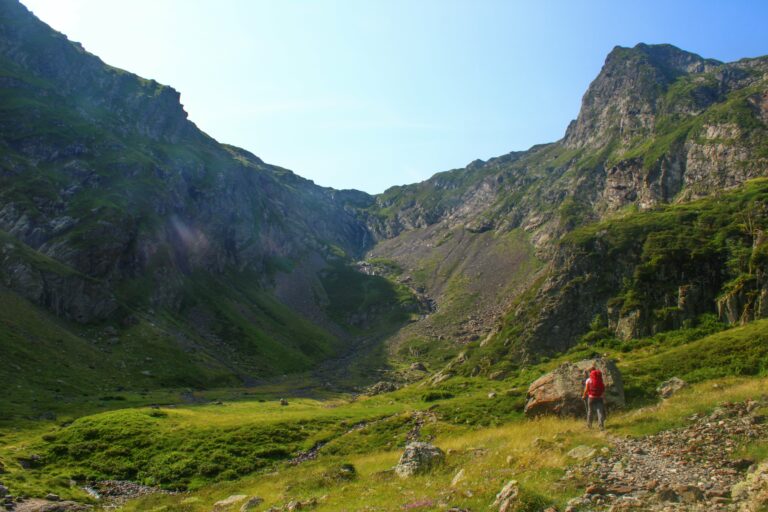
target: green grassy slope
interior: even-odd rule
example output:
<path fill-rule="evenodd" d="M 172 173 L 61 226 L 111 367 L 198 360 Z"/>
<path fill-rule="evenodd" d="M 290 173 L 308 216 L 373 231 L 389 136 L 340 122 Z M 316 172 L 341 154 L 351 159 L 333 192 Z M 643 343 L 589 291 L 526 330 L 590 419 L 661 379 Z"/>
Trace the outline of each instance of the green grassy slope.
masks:
<path fill-rule="evenodd" d="M 129 506 L 129 510 L 145 510 L 160 506 L 189 511 L 208 510 L 214 501 L 241 492 L 263 496 L 270 505 L 328 495 L 318 510 L 362 509 L 365 504 L 392 511 L 422 500 L 473 508 L 487 505 L 508 478 L 520 480 L 524 499 L 532 507 L 559 505 L 582 491 L 578 481 L 564 486 L 557 482 L 567 465 L 574 462 L 565 455 L 571 447 L 582 444 L 604 447 L 605 439 L 596 434 L 583 432 L 578 421 L 551 419 L 525 420 L 521 412 L 528 383 L 563 362 L 593 355 L 596 350 L 619 359 L 629 395 L 629 411 L 612 414 L 608 429 L 615 434 L 641 435 L 681 425 L 690 414 L 711 409 L 720 401 L 754 397 L 768 390 L 768 319 L 725 330 L 715 325 L 697 330 L 680 331 L 677 335 L 636 340 L 631 346 L 582 346 L 546 362 L 518 371 L 502 382 L 478 378 L 454 378 L 435 386 L 413 385 L 392 393 L 369 398 L 327 397 L 321 400 L 297 399 L 282 407 L 274 399 L 289 390 L 264 388 L 263 394 L 215 405 L 125 409 L 86 417 L 61 425 L 40 424 L 0 429 L 0 459 L 8 472 L 3 481 L 12 488 L 35 495 L 52 490 L 66 496 L 86 499 L 84 491 L 70 485 L 70 478 L 127 478 L 168 487 L 196 489 L 192 494 L 147 497 Z M 429 475 L 402 482 L 388 472 L 417 422 L 421 423 L 421 434 L 449 452 L 446 466 Z M 649 414 L 638 408 L 655 401 L 650 397 L 657 383 L 674 375 L 688 379 L 694 386 Z M 322 441 L 318 460 L 293 467 L 282 462 Z M 472 489 L 472 493 L 446 493 L 455 474 L 463 467 L 466 476 L 459 489 Z M 14 460 L 34 454 L 42 456 L 37 468 L 22 471 Z M 357 470 L 353 477 L 341 477 L 338 468 L 351 462 Z M 760 446 L 744 446 L 740 452 L 759 457 Z M 536 438 L 550 439 L 557 434 L 559 441 L 543 448 Z"/>

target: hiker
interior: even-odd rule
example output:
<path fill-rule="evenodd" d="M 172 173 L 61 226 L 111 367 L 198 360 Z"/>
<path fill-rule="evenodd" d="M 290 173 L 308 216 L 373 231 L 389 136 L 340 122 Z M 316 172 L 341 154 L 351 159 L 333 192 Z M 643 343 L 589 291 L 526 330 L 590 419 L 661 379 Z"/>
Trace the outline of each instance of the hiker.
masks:
<path fill-rule="evenodd" d="M 604 430 L 605 414 L 605 405 L 604 400 L 605 388 L 602 376 L 602 372 L 593 365 L 590 370 L 589 377 L 586 381 L 582 398 L 587 401 L 587 422 L 588 428 L 591 428 L 595 414 L 597 415 L 597 419 L 600 430 Z"/>

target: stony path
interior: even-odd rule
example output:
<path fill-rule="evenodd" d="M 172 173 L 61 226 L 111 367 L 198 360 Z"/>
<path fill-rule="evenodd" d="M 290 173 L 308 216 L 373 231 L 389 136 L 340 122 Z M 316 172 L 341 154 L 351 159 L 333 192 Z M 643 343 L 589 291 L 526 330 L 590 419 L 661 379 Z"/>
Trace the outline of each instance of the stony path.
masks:
<path fill-rule="evenodd" d="M 724 511 L 741 510 L 739 500 L 732 499 L 732 488 L 744 479 L 749 470 L 756 470 L 752 460 L 734 458 L 734 453 L 739 445 L 758 438 L 768 438 L 768 425 L 765 418 L 756 414 L 757 409 L 766 402 L 747 401 L 738 403 L 725 403 L 707 416 L 694 415 L 690 419 L 691 424 L 683 428 L 665 431 L 641 438 L 612 438 L 614 447 L 613 451 L 569 471 L 565 478 L 579 478 L 592 483 L 586 489 L 584 496 L 571 501 L 569 509 L 581 511 L 625 510 L 682 511 Z"/>

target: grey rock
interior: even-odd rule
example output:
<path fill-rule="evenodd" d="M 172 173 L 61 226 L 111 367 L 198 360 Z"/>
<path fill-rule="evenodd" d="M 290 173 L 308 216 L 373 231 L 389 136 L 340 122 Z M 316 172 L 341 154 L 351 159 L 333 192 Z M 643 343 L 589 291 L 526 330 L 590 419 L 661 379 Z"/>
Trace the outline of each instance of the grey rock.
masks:
<path fill-rule="evenodd" d="M 385 393 L 396 391 L 398 388 L 394 383 L 386 381 L 381 381 L 369 386 L 366 390 L 366 394 L 372 396 Z"/>
<path fill-rule="evenodd" d="M 516 508 L 519 492 L 518 482 L 515 480 L 509 480 L 496 496 L 494 501 L 491 507 L 498 507 L 498 512 L 511 512 Z"/>
<path fill-rule="evenodd" d="M 445 458 L 445 453 L 439 448 L 426 442 L 410 442 L 405 448 L 395 469 L 396 474 L 403 478 L 410 477 L 418 474 L 427 473 L 444 462 Z"/>

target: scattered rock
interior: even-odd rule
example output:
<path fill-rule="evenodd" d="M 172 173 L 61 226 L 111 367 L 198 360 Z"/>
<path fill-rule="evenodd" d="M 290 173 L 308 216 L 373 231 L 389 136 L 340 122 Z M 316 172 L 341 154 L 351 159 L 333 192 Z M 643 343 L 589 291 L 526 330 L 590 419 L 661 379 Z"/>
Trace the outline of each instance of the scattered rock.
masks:
<path fill-rule="evenodd" d="M 396 391 L 398 388 L 394 383 L 386 381 L 381 381 L 374 384 L 367 388 L 366 394 L 370 396 L 374 396 L 380 394 Z"/>
<path fill-rule="evenodd" d="M 631 493 L 635 490 L 632 486 L 626 485 L 613 485 L 606 487 L 605 492 L 608 494 L 623 495 Z"/>
<path fill-rule="evenodd" d="M 672 378 L 664 382 L 658 386 L 656 390 L 660 397 L 664 399 L 669 398 L 675 394 L 679 391 L 685 388 L 688 384 L 683 380 L 677 377 L 672 377 Z"/>
<path fill-rule="evenodd" d="M 20 457 L 16 459 L 20 466 L 24 469 L 33 469 L 40 466 L 42 463 L 42 456 L 34 454 L 27 457 Z"/>
<path fill-rule="evenodd" d="M 578 467 L 567 470 L 564 479 L 577 477 L 599 482 L 605 493 L 592 486 L 586 488 L 585 496 L 579 499 L 588 501 L 568 503 L 578 510 L 602 510 L 618 511 L 628 509 L 655 511 L 754 511 L 760 509 L 754 503 L 768 503 L 768 462 L 748 474 L 743 482 L 739 483 L 753 467 L 751 460 L 732 458 L 742 443 L 768 438 L 768 425 L 755 422 L 755 415 L 762 405 L 755 406 L 752 400 L 739 403 L 723 403 L 709 414 L 692 414 L 688 426 L 638 438 L 611 438 L 614 450 L 584 462 Z M 768 399 L 759 403 L 768 405 Z M 598 507 L 598 499 L 604 500 Z"/>
<path fill-rule="evenodd" d="M 487 396 L 488 396 L 489 399 L 493 399 L 496 398 L 497 394 L 494 392 L 489 392 Z"/>
<path fill-rule="evenodd" d="M 498 512 L 512 512 L 515 508 L 519 492 L 518 482 L 514 480 L 510 480 L 496 496 L 495 500 L 492 506 L 494 507 L 498 506 Z"/>
<path fill-rule="evenodd" d="M 244 501 L 248 499 L 248 495 L 232 495 L 225 499 L 215 502 L 213 510 L 216 511 L 222 511 L 239 504 Z"/>
<path fill-rule="evenodd" d="M 41 499 L 28 499 L 30 500 L 25 500 L 10 510 L 15 510 L 19 512 L 83 512 L 91 509 L 91 506 L 71 501 L 49 501 Z"/>
<path fill-rule="evenodd" d="M 410 366 L 410 370 L 415 371 L 427 372 L 428 371 L 426 367 L 423 363 L 419 362 L 413 362 Z"/>
<path fill-rule="evenodd" d="M 451 371 L 440 371 L 430 378 L 429 381 L 433 385 L 441 383 L 453 377 L 454 375 Z"/>
<path fill-rule="evenodd" d="M 52 501 L 61 501 L 61 499 L 58 495 L 51 493 L 50 493 L 45 496 L 46 501 L 47 500 Z"/>
<path fill-rule="evenodd" d="M 597 484 L 590 484 L 585 490 L 585 494 L 592 495 L 602 495 L 606 494 L 606 489 L 603 487 Z"/>
<path fill-rule="evenodd" d="M 261 504 L 264 500 L 257 496 L 253 496 L 246 501 L 240 508 L 240 512 L 247 512 L 255 508 Z"/>
<path fill-rule="evenodd" d="M 674 490 L 668 487 L 664 487 L 657 490 L 657 496 L 660 501 L 669 502 L 677 502 L 680 498 Z"/>
<path fill-rule="evenodd" d="M 673 489 L 683 502 L 690 503 L 695 503 L 704 500 L 704 493 L 697 486 L 693 485 L 678 485 Z"/>
<path fill-rule="evenodd" d="M 596 449 L 585 445 L 581 445 L 574 448 L 568 452 L 568 456 L 575 459 L 580 460 L 588 459 L 592 457 L 596 454 Z"/>
<path fill-rule="evenodd" d="M 464 478 L 465 471 L 462 467 L 457 473 L 452 480 L 450 486 L 452 487 L 456 487 Z"/>
<path fill-rule="evenodd" d="M 406 447 L 395 469 L 396 474 L 402 477 L 408 477 L 430 471 L 434 467 L 443 463 L 445 458 L 444 452 L 439 448 L 428 443 L 420 442 L 411 442 Z"/>
<path fill-rule="evenodd" d="M 283 506 L 281 510 L 285 512 L 292 512 L 302 510 L 308 510 L 316 507 L 318 503 L 318 499 L 314 498 L 305 501 L 293 500 L 289 501 L 287 504 Z"/>
<path fill-rule="evenodd" d="M 525 415 L 532 416 L 547 414 L 585 416 L 586 412 L 585 404 L 581 399 L 588 370 L 593 364 L 602 371 L 605 388 L 606 405 L 609 409 L 623 407 L 625 403 L 622 377 L 614 361 L 608 359 L 600 358 L 592 360 L 584 360 L 577 363 L 565 363 L 552 372 L 541 377 L 532 383 L 528 390 L 528 398 L 525 408 Z"/>

